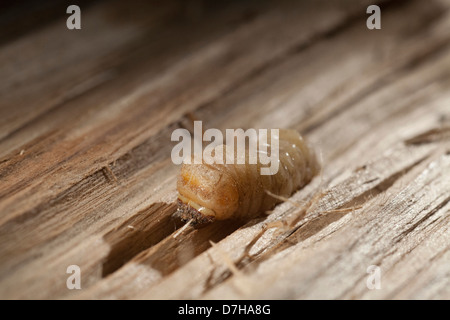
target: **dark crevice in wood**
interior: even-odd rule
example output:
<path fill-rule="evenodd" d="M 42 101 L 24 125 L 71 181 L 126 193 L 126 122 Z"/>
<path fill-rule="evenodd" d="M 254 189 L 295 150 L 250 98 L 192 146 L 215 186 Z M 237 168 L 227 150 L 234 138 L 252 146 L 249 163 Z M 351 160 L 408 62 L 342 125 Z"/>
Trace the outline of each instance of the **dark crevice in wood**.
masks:
<path fill-rule="evenodd" d="M 385 179 L 378 182 L 378 183 L 368 190 L 349 201 L 337 207 L 329 212 L 320 213 L 307 221 L 303 224 L 292 230 L 292 232 L 285 238 L 290 240 L 286 247 L 288 247 L 299 242 L 303 241 L 319 232 L 321 230 L 330 224 L 340 219 L 355 209 L 352 208 L 359 208 L 366 203 L 369 199 L 373 199 L 388 190 L 397 181 L 415 167 L 424 161 L 428 157 L 425 157 L 420 159 L 405 169 Z M 281 245 L 279 251 L 283 250 Z M 375 181 L 378 179 L 370 179 Z"/>
<path fill-rule="evenodd" d="M 450 196 L 449 196 L 441 202 L 425 215 L 406 230 L 404 231 L 400 234 L 394 239 L 394 242 L 397 243 L 401 241 L 411 233 L 420 225 L 422 224 L 437 212 L 450 202 Z"/>
<path fill-rule="evenodd" d="M 103 240 L 110 245 L 110 253 L 102 252 L 101 258 L 108 254 L 104 261 L 94 261 L 104 277 L 115 275 L 122 276 L 118 271 L 129 263 L 139 263 L 157 269 L 164 276 L 169 275 L 210 247 L 208 240 L 218 242 L 242 226 L 241 222 L 232 221 L 214 224 L 202 229 L 187 229 L 175 239 L 172 232 L 181 224 L 170 217 L 175 209 L 173 204 L 157 203 L 137 213 L 133 206 L 133 193 L 128 189 L 130 182 L 143 183 L 138 175 L 142 174 L 149 179 L 168 178 L 164 170 L 172 170 L 174 166 L 170 166 L 170 133 L 190 120 L 188 112 L 181 120 L 157 130 L 144 125 L 122 140 L 111 148 L 97 159 L 88 159 L 94 165 L 86 169 L 60 189 L 56 182 L 54 192 L 44 199 L 38 199 L 31 209 L 28 205 L 0 227 L 0 238 L 10 245 L 0 252 L 8 269 L 1 273 L 6 277 L 9 271 L 25 269 L 24 261 L 46 253 L 43 248 L 57 249 L 61 252 L 60 246 L 69 243 L 61 241 L 69 239 L 76 245 L 73 252 L 80 250 L 82 244 L 75 243 L 72 237 L 77 233 L 83 236 L 91 234 L 93 229 L 104 234 Z M 355 199 L 335 207 L 350 210 L 339 212 L 326 212 L 297 228 L 286 231 L 266 248 L 253 255 L 248 254 L 259 238 L 255 237 L 245 249 L 245 254 L 235 263 L 239 269 L 257 267 L 259 259 L 271 258 L 272 254 L 306 239 L 347 214 L 354 208 L 385 192 L 411 167 L 384 179 L 371 175 L 363 184 Z M 361 17 L 352 16 L 333 29 L 316 35 L 306 40 L 295 39 L 298 46 L 289 48 L 281 54 L 246 70 L 235 83 L 227 83 L 222 92 L 215 91 L 210 102 L 190 106 L 198 109 L 203 107 L 211 111 L 207 103 L 214 103 L 215 109 L 218 100 L 234 91 L 245 82 L 252 82 L 294 55 L 325 39 L 343 33 L 349 28 L 356 28 L 355 23 L 364 23 Z M 13 178 L 15 171 L 26 167 L 27 161 L 43 153 L 42 145 L 32 150 L 22 147 L 9 154 L 10 158 L 0 159 L 0 177 Z M 436 57 L 432 51 L 440 47 L 432 45 L 429 52 L 413 59 L 403 67 L 405 73 Z M 146 110 L 111 129 L 105 131 L 107 135 L 113 136 L 125 131 L 138 118 L 151 113 Z M 418 222 L 404 226 L 402 230 L 406 229 L 404 236 L 409 236 L 414 230 L 427 228 L 437 221 L 424 217 Z M 213 272 L 207 280 L 208 289 L 230 277 L 232 273 L 227 271 L 217 275 Z M 52 178 L 53 174 L 40 175 L 34 170 L 34 177 L 23 177 L 25 181 L 15 180 L 24 188 L 36 178 L 40 181 L 47 177 Z M 141 133 L 150 128 L 152 136 L 131 150 L 128 146 L 139 137 L 149 137 Z M 442 141 L 431 134 L 408 144 L 412 145 Z M 89 147 L 99 147 L 110 142 L 107 137 L 94 139 Z M 69 171 L 62 166 L 66 163 L 58 158 L 58 169 L 54 171 L 56 177 Z M 83 147 L 68 159 L 81 159 L 87 149 Z M 40 186 L 36 182 L 33 188 L 28 187 L 26 195 L 38 190 Z M 229 109 L 236 111 L 241 101 L 236 100 Z M 45 142 L 50 143 L 54 137 L 61 138 L 62 133 L 57 132 Z M 117 209 L 123 209 L 126 217 L 117 217 Z M 83 232 L 89 222 L 96 221 L 89 231 Z M 175 101 L 173 109 L 183 102 L 184 97 Z M 17 156 L 21 149 L 26 149 L 24 158 Z M 319 275 L 326 271 L 325 264 L 321 267 Z M 105 217 L 115 209 L 114 217 Z M 276 245 L 284 237 L 286 242 Z M 233 53 L 225 59 L 234 59 Z M 151 190 L 132 192 L 147 192 L 151 195 Z M 7 263 L 9 257 L 15 263 Z M 1 171 L 2 167 L 12 171 Z M 407 1 L 397 1 L 402 5 Z M 371 122 L 372 129 L 377 125 Z M 333 263 L 342 257 L 337 256 Z M 61 260 L 67 259 L 65 253 Z M 387 83 L 393 79 L 387 77 Z M 220 120 L 220 115 L 213 115 Z M 350 195 L 354 190 L 348 189 Z M 347 201 L 350 197 L 342 197 Z M 26 130 L 31 132 L 34 127 Z M 16 166 L 21 161 L 21 166 Z"/>
<path fill-rule="evenodd" d="M 440 128 L 434 128 L 406 140 L 405 143 L 407 145 L 419 145 L 423 144 L 434 143 L 443 141 L 450 140 L 450 127 L 442 127 Z"/>
<path fill-rule="evenodd" d="M 148 208 L 138 213 L 125 221 L 119 226 L 105 235 L 103 239 L 110 245 L 111 249 L 108 255 L 105 259 L 102 265 L 102 276 L 105 277 L 114 272 L 131 259 L 142 251 L 154 245 L 172 233 L 174 230 L 182 225 L 181 221 L 177 219 L 172 219 L 172 215 L 176 210 L 176 205 L 158 202 L 153 204 Z"/>
<path fill-rule="evenodd" d="M 218 242 L 234 232 L 246 222 L 239 220 L 227 220 L 225 221 L 217 221 L 202 228 L 196 229 L 191 227 L 182 234 L 178 236 L 174 239 L 172 235 L 166 238 L 159 243 L 135 258 L 134 261 L 135 262 L 150 266 L 159 271 L 164 277 L 181 267 L 200 254 L 211 247 L 209 241 Z"/>
<path fill-rule="evenodd" d="M 212 270 L 206 280 L 202 294 L 204 294 L 218 284 L 222 283 L 223 282 L 227 279 L 232 276 L 232 275 L 231 271 L 227 270 L 223 272 L 216 276 L 214 270 Z M 210 261 L 211 265 L 217 264 L 216 263 L 213 259 L 209 253 L 208 252 L 208 257 Z"/>
<path fill-rule="evenodd" d="M 249 268 L 256 268 L 261 263 L 276 254 L 292 246 L 313 236 L 332 223 L 339 220 L 356 208 L 362 205 L 371 199 L 381 194 L 387 190 L 399 179 L 406 174 L 413 168 L 425 160 L 426 156 L 405 169 L 381 181 L 369 190 L 358 196 L 350 201 L 339 206 L 329 212 L 325 212 L 313 218 L 308 219 L 306 222 L 286 232 L 279 242 L 266 250 L 265 248 L 261 254 L 248 255 L 252 247 L 266 231 L 264 228 L 247 247 L 243 255 L 235 262 L 238 269 Z M 211 280 L 209 284 L 205 289 L 204 294 L 213 287 L 224 281 L 233 274 L 227 270 L 225 274 Z M 378 179 L 372 179 L 374 182 Z M 356 242 L 351 245 L 355 246 Z"/>
<path fill-rule="evenodd" d="M 112 76 L 104 79 L 106 80 L 95 84 L 84 91 L 65 97 L 60 100 L 34 117 L 23 123 L 18 127 L 9 132 L 0 138 L 0 145 L 25 130 L 31 128 L 37 123 L 43 120 L 59 110 L 66 107 L 69 102 L 74 101 L 85 94 L 95 90 L 106 82 L 112 79 Z M 45 133 L 38 138 L 40 141 L 44 140 L 48 133 Z M 98 75 L 92 75 L 92 77 L 99 76 Z"/>
<path fill-rule="evenodd" d="M 204 108 L 218 100 L 223 96 L 227 95 L 237 89 L 243 84 L 264 73 L 265 71 L 282 62 L 288 57 L 293 54 L 296 54 L 305 49 L 311 46 L 315 43 L 321 41 L 321 39 L 332 36 L 345 30 L 356 22 L 360 20 L 359 14 L 354 12 L 351 16 L 330 30 L 320 32 L 307 41 L 303 40 L 298 44 L 293 45 L 292 47 L 286 49 L 284 52 L 251 71 L 240 80 L 233 83 L 224 91 L 216 96 L 210 101 L 197 107 L 196 110 Z M 23 183 L 17 184 L 12 190 L 8 190 L 8 194 L 11 195 L 21 190 L 27 185 L 28 181 L 23 181 Z M 30 178 L 35 179 L 40 177 L 54 169 L 56 166 L 54 166 L 40 173 L 40 175 Z M 71 158 L 85 151 L 84 149 L 71 156 Z M 61 166 L 64 163 L 58 163 L 57 166 Z M 396 1 L 400 3 L 404 1 Z M 0 198 L 3 196 L 1 193 Z M 386 2 L 390 4 L 390 1 Z M 65 159 L 66 162 L 69 159 Z"/>
<path fill-rule="evenodd" d="M 399 179 L 405 175 L 421 163 L 428 158 L 427 156 L 420 159 L 408 167 L 401 171 L 381 181 L 371 189 L 358 196 L 354 198 L 349 202 L 336 209 L 344 208 L 348 208 L 361 206 L 369 200 L 367 199 L 372 199 L 383 193 L 389 189 Z"/>

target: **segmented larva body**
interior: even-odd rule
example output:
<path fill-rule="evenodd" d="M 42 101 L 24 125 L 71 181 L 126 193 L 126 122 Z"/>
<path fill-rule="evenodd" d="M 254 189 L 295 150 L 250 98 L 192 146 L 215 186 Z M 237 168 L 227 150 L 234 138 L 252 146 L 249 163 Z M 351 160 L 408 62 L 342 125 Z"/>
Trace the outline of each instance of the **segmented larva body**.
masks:
<path fill-rule="evenodd" d="M 308 183 L 319 172 L 319 165 L 314 153 L 297 131 L 280 129 L 277 137 L 272 136 L 270 142 L 277 138 L 279 147 L 278 170 L 274 175 L 261 175 L 260 170 L 263 166 L 258 160 L 255 165 L 248 161 L 244 164 L 183 164 L 177 183 L 178 195 L 178 209 L 182 219 L 187 221 L 192 219 L 194 223 L 202 224 L 214 221 L 235 218 L 249 219 L 271 209 L 281 201 L 266 192 L 284 197 L 288 197 Z M 246 160 L 250 157 L 247 149 Z M 270 145 L 267 151 L 270 152 Z"/>

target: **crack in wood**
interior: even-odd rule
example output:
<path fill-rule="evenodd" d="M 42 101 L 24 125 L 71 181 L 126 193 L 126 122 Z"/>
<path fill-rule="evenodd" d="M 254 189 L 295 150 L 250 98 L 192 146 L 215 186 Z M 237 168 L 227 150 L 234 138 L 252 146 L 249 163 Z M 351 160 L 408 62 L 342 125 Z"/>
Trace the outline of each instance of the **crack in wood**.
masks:
<path fill-rule="evenodd" d="M 114 272 L 138 254 L 156 244 L 166 237 L 173 233 L 173 231 L 181 226 L 181 221 L 172 219 L 171 216 L 176 210 L 176 204 L 159 203 L 152 204 L 149 208 L 142 210 L 135 215 L 125 221 L 119 226 L 105 234 L 103 238 L 111 247 L 109 254 L 104 260 L 102 267 L 102 277 L 105 277 Z M 155 220 L 158 219 L 157 224 Z"/>
<path fill-rule="evenodd" d="M 267 229 L 263 228 L 249 243 L 246 247 L 243 253 L 235 262 L 236 267 L 240 270 L 245 269 L 247 273 L 257 268 L 260 264 L 269 259 L 276 254 L 285 250 L 313 236 L 332 223 L 342 218 L 358 206 L 365 204 L 369 199 L 373 199 L 391 188 L 394 184 L 398 180 L 428 158 L 429 154 L 420 158 L 407 167 L 391 176 L 381 179 L 377 177 L 361 183 L 363 185 L 368 183 L 367 181 L 373 182 L 380 180 L 368 190 L 356 197 L 339 205 L 335 209 L 347 208 L 351 210 L 344 212 L 326 212 L 309 219 L 297 226 L 297 219 L 294 227 L 289 227 L 284 231 L 284 235 L 269 247 L 261 249 L 260 254 L 256 254 L 250 255 L 249 252 L 258 240 L 263 236 Z M 220 276 L 216 276 L 215 278 L 211 275 L 204 288 L 204 294 L 216 286 L 230 278 L 233 274 L 226 269 Z M 327 193 L 326 191 L 317 199 L 308 202 L 304 207 L 305 214 L 300 215 L 303 217 L 318 200 L 323 200 Z M 359 172 L 371 169 L 366 165 L 361 168 L 357 168 L 355 172 Z M 356 246 L 357 240 L 349 246 L 348 251 L 352 251 L 352 247 Z M 333 188 L 327 191 L 332 192 Z M 311 212 L 316 211 L 311 208 Z M 339 185 L 334 188 L 339 188 Z M 349 191 L 350 195 L 353 192 Z"/>
<path fill-rule="evenodd" d="M 371 55 L 369 43 L 364 43 L 363 51 L 354 52 L 351 45 L 336 45 L 350 33 L 357 41 L 362 40 L 365 17 L 362 5 L 351 9 L 332 7 L 338 14 L 325 14 L 322 21 L 333 21 L 313 28 L 311 32 L 296 33 L 298 29 L 286 26 L 292 22 L 267 11 L 256 16 L 251 12 L 230 27 L 212 26 L 218 29 L 203 36 L 199 28 L 163 34 L 185 36 L 197 29 L 199 37 L 182 42 L 182 50 L 170 38 L 161 42 L 161 48 L 156 50 L 149 44 L 141 45 L 144 34 L 116 48 L 106 45 L 108 63 L 101 62 L 88 76 L 117 65 L 121 78 L 132 81 L 125 89 L 118 90 L 121 79 L 116 79 L 81 102 L 73 101 L 64 108 L 48 109 L 49 104 L 9 126 L 9 131 L 22 122 L 21 133 L 8 136 L 0 163 L 0 180 L 10 182 L 1 186 L 0 195 L 5 214 L 0 225 L 1 285 L 0 295 L 7 296 L 12 288 L 16 296 L 68 297 L 72 295 L 56 287 L 44 292 L 42 285 L 59 282 L 44 273 L 50 270 L 56 276 L 62 265 L 75 259 L 85 264 L 83 294 L 122 296 L 144 295 L 154 289 L 156 294 L 188 298 L 207 295 L 213 290 L 232 284 L 232 274 L 220 261 L 211 259 L 208 240 L 214 241 L 229 254 L 233 264 L 247 276 L 260 272 L 259 267 L 298 249 L 296 259 L 309 249 L 308 261 L 316 259 L 316 249 L 329 242 L 344 240 L 341 247 L 333 246 L 323 264 L 311 265 L 311 274 L 327 279 L 330 269 L 364 255 L 371 241 L 382 244 L 374 249 L 371 263 L 389 264 L 410 256 L 413 250 L 419 250 L 435 229 L 441 232 L 448 223 L 448 215 L 435 213 L 448 205 L 450 198 L 443 195 L 427 207 L 427 194 L 412 186 L 405 195 L 397 195 L 396 186 L 412 177 L 410 170 L 429 158 L 430 150 L 447 148 L 449 129 L 443 125 L 399 142 L 403 149 L 397 154 L 388 154 L 376 165 L 367 165 L 350 173 L 346 161 L 361 160 L 368 148 L 354 143 L 357 139 L 376 143 L 376 152 L 386 150 L 383 138 L 390 149 L 404 132 L 417 133 L 412 126 L 420 123 L 416 117 L 423 116 L 425 126 L 447 110 L 432 103 L 435 94 L 445 98 L 448 75 L 444 70 L 449 38 L 433 20 L 443 23 L 448 10 L 441 9 L 438 2 L 422 5 L 418 0 L 378 1 L 393 27 L 391 37 L 375 37 L 374 46 L 390 43 L 385 51 Z M 262 123 L 274 113 L 287 118 L 315 92 L 310 88 L 299 98 L 308 79 L 312 76 L 320 105 L 295 114 L 293 118 L 272 123 L 313 130 L 312 138 L 330 145 L 329 167 L 334 166 L 326 179 L 335 186 L 320 194 L 319 203 L 310 210 L 287 209 L 268 217 L 255 219 L 248 223 L 236 221 L 212 225 L 205 229 L 188 228 L 174 240 L 172 236 L 178 222 L 172 220 L 175 172 L 170 160 L 170 134 L 175 128 L 188 127 L 194 118 L 220 126 L 234 125 L 244 111 L 256 117 L 243 120 L 238 125 L 247 126 Z M 393 95 L 384 95 L 382 101 L 394 100 L 391 107 L 361 112 L 370 91 L 391 90 Z M 354 137 L 347 133 L 334 146 L 327 136 L 335 134 L 336 114 L 346 120 L 340 126 L 349 126 L 351 120 L 363 120 L 354 127 Z M 66 112 L 71 116 L 91 112 L 94 116 L 91 124 L 60 131 L 70 121 L 47 121 L 62 119 Z M 349 276 L 348 284 L 339 287 L 342 299 L 359 292 L 354 289 L 366 274 Z M 279 25 L 264 41 L 272 41 L 271 37 L 281 37 L 273 51 L 259 53 L 253 47 L 269 48 L 257 37 Z M 304 295 L 321 282 L 320 278 L 303 278 Z M 338 47 L 343 59 L 316 52 L 331 45 Z M 164 122 L 148 124 L 141 118 L 156 115 L 158 107 L 163 111 Z M 344 221 L 354 225 L 350 232 L 361 232 L 356 240 L 340 232 Z M 402 11 L 413 13 L 414 23 L 398 22 Z M 352 63 L 334 71 L 333 61 L 344 62 L 353 57 Z M 403 97 L 423 87 L 419 101 Z M 278 229 L 264 230 L 264 220 L 278 222 Z M 163 66 L 142 65 L 150 56 Z M 387 138 L 378 125 L 394 127 Z M 420 208 L 419 216 L 408 215 L 408 208 Z M 117 107 L 114 114 L 99 116 L 108 113 L 109 104 Z M 122 96 L 127 108 L 113 103 Z M 296 294 L 303 289 L 292 285 L 290 294 Z M 90 108 L 89 103 L 103 101 L 104 105 Z M 363 82 L 354 91 L 349 87 L 359 80 Z M 428 114 L 418 112 L 422 106 L 429 107 Z M 38 158 L 43 155 L 52 160 L 48 164 Z M 159 276 L 141 282 L 149 273 Z M 373 228 L 362 234 L 365 224 L 370 224 Z M 151 75 L 167 77 L 160 83 Z M 29 163 L 36 163 L 36 170 L 28 170 Z M 369 74 L 381 64 L 383 71 Z M 300 196 L 307 198 L 314 192 L 309 190 Z M 34 268 L 38 276 L 34 279 L 29 271 Z M 391 60 L 391 54 L 407 55 Z M 261 97 L 257 95 L 267 88 L 271 90 Z M 166 49 L 171 58 L 161 59 Z M 17 156 L 22 148 L 27 150 L 21 158 Z M 388 238 L 383 232 L 384 222 L 389 223 L 386 227 Z M 36 270 L 40 265 L 50 265 L 44 270 Z M 172 68 L 172 63 L 180 63 L 180 69 Z M 339 83 L 346 71 L 350 76 Z M 347 214 L 362 207 L 358 214 Z M 68 77 L 81 76 L 70 71 Z M 241 31 L 234 29 L 248 23 Z M 197 75 L 198 70 L 198 82 L 190 83 Z M 161 27 L 145 33 L 151 35 Z M 359 104 L 346 110 L 348 104 Z M 29 121 L 39 121 L 30 127 Z M 38 169 L 39 160 L 45 165 Z M 77 161 L 87 165 L 78 167 Z M 392 224 L 400 229 L 392 231 Z M 184 44 L 190 44 L 184 53 Z"/>
<path fill-rule="evenodd" d="M 401 241 L 411 233 L 420 225 L 421 225 L 432 216 L 441 209 L 448 203 L 450 202 L 450 196 L 448 197 L 438 204 L 430 211 L 419 220 L 406 230 L 404 231 L 400 234 L 394 239 L 394 242 L 397 243 Z M 423 209 L 427 211 L 427 208 Z"/>

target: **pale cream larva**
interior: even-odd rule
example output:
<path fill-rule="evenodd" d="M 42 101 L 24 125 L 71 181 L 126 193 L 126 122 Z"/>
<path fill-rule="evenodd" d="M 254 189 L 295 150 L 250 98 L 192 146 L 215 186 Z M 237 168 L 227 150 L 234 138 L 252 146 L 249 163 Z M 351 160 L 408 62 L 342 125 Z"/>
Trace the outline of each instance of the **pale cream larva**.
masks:
<path fill-rule="evenodd" d="M 258 161 L 252 165 L 249 161 L 244 164 L 183 164 L 177 181 L 178 197 L 178 211 L 184 221 L 192 220 L 194 224 L 203 224 L 218 220 L 223 220 L 233 218 L 249 219 L 273 208 L 280 200 L 270 195 L 270 193 L 284 197 L 288 197 L 308 183 L 319 172 L 319 165 L 313 151 L 297 131 L 280 129 L 277 137 L 279 145 L 279 162 L 278 171 L 272 175 L 261 175 L 260 170 L 263 165 Z M 246 160 L 249 157 L 247 149 Z M 274 139 L 273 135 L 270 142 Z"/>

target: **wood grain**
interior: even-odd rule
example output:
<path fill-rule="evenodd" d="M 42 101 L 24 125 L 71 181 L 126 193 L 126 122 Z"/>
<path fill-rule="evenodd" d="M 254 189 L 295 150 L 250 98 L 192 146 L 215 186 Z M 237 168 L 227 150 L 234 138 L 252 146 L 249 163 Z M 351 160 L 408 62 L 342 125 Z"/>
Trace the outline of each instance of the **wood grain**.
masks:
<path fill-rule="evenodd" d="M 130 2 L 100 1 L 83 8 L 83 28 L 79 33 L 66 30 L 64 14 L 27 33 L 23 26 L 16 38 L 0 37 L 0 151 L 0 298 L 80 299 L 261 298 L 291 299 L 306 298 L 355 299 L 392 298 L 450 298 L 449 238 L 450 164 L 450 4 L 446 1 L 382 1 L 382 30 L 370 31 L 365 27 L 367 1 L 339 1 L 255 1 L 208 4 L 200 0 L 184 6 L 180 1 Z M 250 221 L 222 221 L 200 229 L 188 228 L 180 235 L 174 236 L 182 224 L 174 217 L 178 168 L 170 160 L 172 130 L 182 127 L 190 129 L 193 118 L 203 121 L 205 127 L 224 128 L 292 127 L 303 133 L 319 152 L 324 170 L 310 185 L 296 193 L 291 200 L 276 207 L 273 212 Z M 75 264 L 82 269 L 82 290 L 66 289 L 66 267 Z M 382 290 L 369 290 L 366 285 L 369 265 L 378 265 L 382 272 Z"/>

